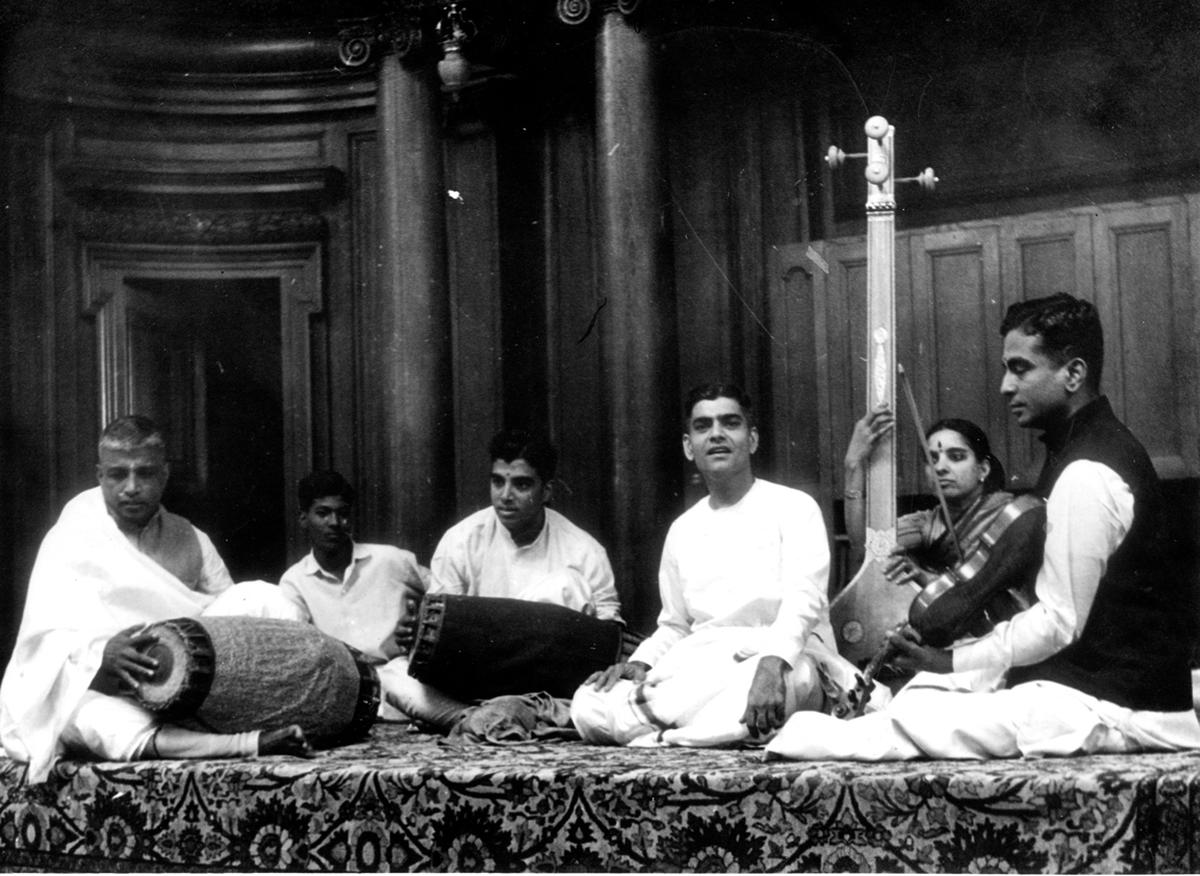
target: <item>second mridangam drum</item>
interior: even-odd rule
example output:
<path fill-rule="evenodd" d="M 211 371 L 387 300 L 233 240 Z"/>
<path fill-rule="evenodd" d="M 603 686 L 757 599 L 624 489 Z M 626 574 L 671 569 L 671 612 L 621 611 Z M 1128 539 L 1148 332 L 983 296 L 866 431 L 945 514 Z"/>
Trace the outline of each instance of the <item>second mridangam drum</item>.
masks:
<path fill-rule="evenodd" d="M 628 635 L 620 621 L 601 620 L 562 606 L 507 598 L 433 594 L 423 598 L 408 674 L 448 694 L 467 700 L 542 691 L 557 697 L 570 697 L 588 675 L 620 660 Z"/>
<path fill-rule="evenodd" d="M 170 619 L 150 625 L 147 630 L 156 640 L 144 650 L 160 662 L 155 677 L 140 685 L 135 698 L 142 706 L 181 726 L 212 732 L 226 733 L 272 729 L 298 723 L 313 744 L 333 745 L 363 736 L 372 725 L 380 703 L 378 674 L 354 649 L 309 625 L 297 621 L 235 616 Z"/>

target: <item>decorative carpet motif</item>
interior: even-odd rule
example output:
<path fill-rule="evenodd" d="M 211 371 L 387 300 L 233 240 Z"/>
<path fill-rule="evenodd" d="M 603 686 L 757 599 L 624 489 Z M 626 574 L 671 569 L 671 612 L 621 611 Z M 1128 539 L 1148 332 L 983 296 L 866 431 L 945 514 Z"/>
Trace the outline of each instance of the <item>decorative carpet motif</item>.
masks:
<path fill-rule="evenodd" d="M 763 762 L 759 752 L 673 749 L 608 749 L 573 743 L 507 746 L 453 745 L 397 725 L 378 725 L 362 744 L 322 752 L 317 758 L 123 764 L 64 762 L 43 787 L 24 786 L 24 767 L 0 759 L 0 868 L 55 870 L 411 870 L 434 871 L 602 870 L 646 871 L 1189 872 L 1198 870 L 1200 761 L 1195 754 L 1119 756 L 978 763 L 937 761 L 889 765 Z"/>

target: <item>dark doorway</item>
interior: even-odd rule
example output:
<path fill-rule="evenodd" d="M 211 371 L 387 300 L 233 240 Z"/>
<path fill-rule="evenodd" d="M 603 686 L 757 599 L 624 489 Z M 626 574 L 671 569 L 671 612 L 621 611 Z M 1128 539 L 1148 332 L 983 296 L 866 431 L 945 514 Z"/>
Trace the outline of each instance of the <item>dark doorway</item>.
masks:
<path fill-rule="evenodd" d="M 285 497 L 280 292 L 277 279 L 243 278 L 210 280 L 130 279 L 126 281 L 132 410 L 153 417 L 167 429 L 172 473 L 163 504 L 188 518 L 209 534 L 236 580 L 276 580 L 286 564 L 286 515 L 292 510 Z"/>

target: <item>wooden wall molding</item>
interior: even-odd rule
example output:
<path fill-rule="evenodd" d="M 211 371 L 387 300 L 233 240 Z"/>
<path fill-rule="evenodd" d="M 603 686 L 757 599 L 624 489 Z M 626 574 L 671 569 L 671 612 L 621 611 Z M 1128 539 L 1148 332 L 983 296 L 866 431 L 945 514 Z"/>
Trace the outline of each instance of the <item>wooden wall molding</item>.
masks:
<path fill-rule="evenodd" d="M 319 241 L 327 238 L 327 223 L 321 214 L 302 211 L 263 211 L 147 210 L 94 209 L 78 211 L 74 225 L 78 236 L 84 240 L 109 243 L 182 244 L 211 246 Z"/>
<path fill-rule="evenodd" d="M 268 170 L 211 172 L 116 168 L 99 164 L 75 164 L 60 166 L 58 177 L 73 200 L 83 203 L 150 204 L 160 209 L 182 203 L 191 206 L 217 203 L 226 208 L 237 206 L 270 207 L 325 204 L 334 200 L 345 191 L 344 174 L 339 169 L 331 167 Z"/>

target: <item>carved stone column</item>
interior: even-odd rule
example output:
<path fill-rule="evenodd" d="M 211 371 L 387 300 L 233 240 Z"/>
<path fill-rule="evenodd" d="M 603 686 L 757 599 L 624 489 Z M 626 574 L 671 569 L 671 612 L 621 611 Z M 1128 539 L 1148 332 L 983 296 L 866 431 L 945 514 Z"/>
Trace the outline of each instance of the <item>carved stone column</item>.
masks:
<path fill-rule="evenodd" d="M 377 444 L 379 470 L 365 475 L 378 481 L 377 523 L 426 562 L 452 513 L 454 498 L 451 377 L 451 330 L 447 274 L 439 84 L 431 62 L 416 68 L 402 62 L 403 52 L 391 51 L 379 60 L 377 110 L 382 189 L 380 193 L 379 300 L 372 310 L 377 348 L 366 361 L 376 373 L 368 377 L 379 398 L 366 400 L 378 408 L 378 434 L 369 438 Z"/>
<path fill-rule="evenodd" d="M 608 302 L 600 332 L 603 345 L 605 432 L 610 443 L 609 480 L 614 518 L 610 526 L 610 549 L 626 617 L 644 627 L 652 626 L 657 604 L 657 569 L 664 530 L 676 512 L 681 457 L 674 292 L 668 267 L 669 223 L 657 104 L 654 48 L 650 36 L 629 21 L 639 4 L 635 0 L 604 5 L 596 45 L 596 151 L 598 174 L 599 257 L 602 292 Z M 587 11 L 587 4 L 560 2 L 560 17 L 566 10 Z"/>

